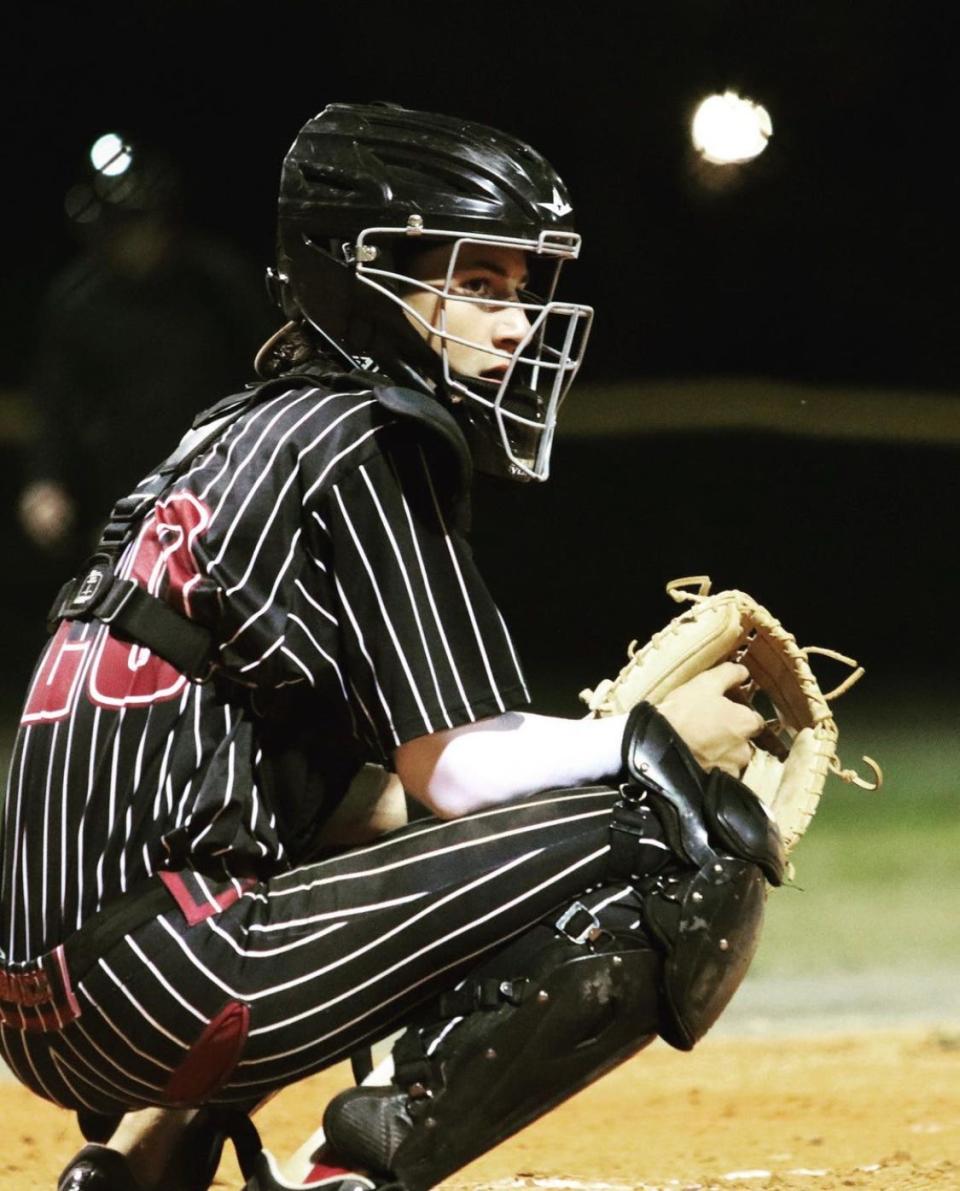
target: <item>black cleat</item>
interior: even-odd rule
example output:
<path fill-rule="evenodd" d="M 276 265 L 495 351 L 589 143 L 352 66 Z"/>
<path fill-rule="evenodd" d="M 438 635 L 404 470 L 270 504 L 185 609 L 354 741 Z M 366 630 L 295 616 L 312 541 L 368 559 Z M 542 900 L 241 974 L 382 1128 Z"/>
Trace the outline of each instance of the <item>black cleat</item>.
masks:
<path fill-rule="evenodd" d="M 135 1180 L 124 1157 L 119 1153 L 99 1144 L 90 1144 L 81 1149 L 72 1161 L 61 1173 L 56 1191 L 144 1191 L 140 1184 Z"/>
<path fill-rule="evenodd" d="M 234 1124 L 233 1117 L 202 1107 L 185 1128 L 174 1153 L 158 1178 L 156 1185 L 161 1191 L 208 1191 L 218 1167 L 225 1139 Z M 89 1144 L 82 1148 L 60 1175 L 57 1191 L 148 1191 L 133 1175 L 124 1155 L 101 1144 Z"/>

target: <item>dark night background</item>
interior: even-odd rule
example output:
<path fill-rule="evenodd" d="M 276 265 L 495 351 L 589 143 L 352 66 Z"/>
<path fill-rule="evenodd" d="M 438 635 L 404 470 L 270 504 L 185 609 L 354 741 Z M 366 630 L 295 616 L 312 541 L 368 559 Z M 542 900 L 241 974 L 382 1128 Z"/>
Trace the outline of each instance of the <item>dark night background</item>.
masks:
<path fill-rule="evenodd" d="M 276 3 L 37 4 L 2 18 L 4 265 L 0 297 L 0 387 L 12 395 L 3 434 L 4 551 L 9 575 L 4 604 L 17 633 L 7 683 L 16 688 L 39 641 L 39 613 L 62 576 L 19 535 L 12 511 L 20 481 L 15 411 L 30 410 L 26 382 L 41 295 L 74 250 L 61 206 L 88 144 L 115 127 L 167 147 L 184 167 L 192 222 L 229 239 L 258 271 L 271 259 L 276 182 L 283 153 L 302 122 L 331 100 L 381 98 L 454 113 L 512 130 L 540 148 L 560 170 L 574 195 L 585 254 L 567 280 L 567 293 L 596 305 L 598 315 L 581 387 L 744 376 L 870 391 L 893 403 L 900 393 L 960 394 L 958 335 L 957 19 L 951 6 L 902 0 L 856 0 L 488 5 Z M 561 424 L 553 480 L 546 487 L 494 493 L 478 506 L 476 547 L 521 640 L 537 689 L 548 705 L 568 706 L 556 697 L 615 669 L 629 637 L 644 637 L 671 614 L 661 585 L 677 574 L 710 571 L 719 585 L 750 588 L 806 640 L 862 655 L 879 689 L 933 679 L 956 652 L 948 631 L 955 579 L 954 445 L 899 439 L 789 437 L 763 431 L 563 437 Z M 760 159 L 722 175 L 697 162 L 689 145 L 688 120 L 701 96 L 730 87 L 766 105 L 774 136 Z"/>

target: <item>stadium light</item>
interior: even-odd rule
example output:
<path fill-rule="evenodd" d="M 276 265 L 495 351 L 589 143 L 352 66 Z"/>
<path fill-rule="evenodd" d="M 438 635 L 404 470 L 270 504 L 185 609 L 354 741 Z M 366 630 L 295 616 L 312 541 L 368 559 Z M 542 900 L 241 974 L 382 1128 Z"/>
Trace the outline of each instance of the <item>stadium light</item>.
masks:
<path fill-rule="evenodd" d="M 108 133 L 99 137 L 91 147 L 89 154 L 90 160 L 95 170 L 106 177 L 116 177 L 125 173 L 132 163 L 132 157 L 129 148 L 116 133 Z"/>
<path fill-rule="evenodd" d="M 764 150 L 773 130 L 770 115 L 764 107 L 730 90 L 722 94 L 714 94 L 701 101 L 693 117 L 691 131 L 694 146 L 705 160 L 716 165 L 740 164 L 752 160 Z"/>

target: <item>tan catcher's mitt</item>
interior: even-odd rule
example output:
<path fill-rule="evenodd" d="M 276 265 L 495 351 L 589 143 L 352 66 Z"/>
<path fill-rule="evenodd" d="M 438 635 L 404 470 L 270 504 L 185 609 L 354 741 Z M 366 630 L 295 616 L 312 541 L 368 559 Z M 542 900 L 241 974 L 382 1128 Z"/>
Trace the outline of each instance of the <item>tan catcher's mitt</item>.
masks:
<path fill-rule="evenodd" d="M 730 659 L 745 665 L 750 675 L 748 682 L 730 696 L 747 702 L 766 719 L 766 726 L 754 740 L 752 758 L 741 778 L 762 800 L 780 829 L 788 854 L 805 831 L 816 810 L 828 772 L 865 789 L 878 789 L 883 777 L 877 764 L 864 756 L 876 779 L 869 782 L 841 766 L 837 754 L 838 730 L 829 704 L 853 685 L 864 673 L 855 661 L 831 650 L 810 646 L 802 647 L 773 615 L 743 591 L 731 590 L 710 595 L 711 580 L 705 576 L 679 578 L 667 584 L 667 594 L 688 607 L 640 649 L 634 640 L 628 648 L 628 662 L 615 679 L 602 681 L 594 690 L 583 690 L 580 695 L 594 717 L 624 713 L 643 700 L 656 705 L 676 688 L 703 671 Z M 809 665 L 810 654 L 824 655 L 850 667 L 852 671 L 840 685 L 824 695 Z"/>

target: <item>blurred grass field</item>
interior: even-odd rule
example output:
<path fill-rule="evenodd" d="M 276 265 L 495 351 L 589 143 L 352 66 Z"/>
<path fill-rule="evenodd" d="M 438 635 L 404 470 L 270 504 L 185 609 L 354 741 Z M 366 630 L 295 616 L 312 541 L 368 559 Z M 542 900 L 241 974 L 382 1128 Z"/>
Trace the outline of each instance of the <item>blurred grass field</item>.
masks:
<path fill-rule="evenodd" d="M 790 1030 L 803 1031 L 920 1022 L 960 1031 L 960 694 L 931 692 L 916 681 L 890 697 L 873 691 L 869 700 L 854 694 L 838 706 L 843 764 L 867 772 L 859 758 L 865 753 L 879 761 L 885 774 L 882 790 L 869 794 L 830 777 L 815 820 L 793 854 L 795 873 L 792 883 L 770 894 L 763 938 L 751 971 L 717 1028 L 723 1032 L 750 1033 Z M 0 730 L 0 764 L 5 779 L 13 728 L 9 705 Z"/>
<path fill-rule="evenodd" d="M 764 935 L 751 972 L 723 1020 L 723 1029 L 740 1031 L 791 1024 L 800 1029 L 916 1021 L 960 1027 L 960 699 L 951 691 L 942 698 L 905 689 L 896 697 L 836 707 L 841 730 L 840 754 L 845 766 L 855 766 L 864 752 L 879 761 L 885 773 L 882 790 L 870 794 L 830 778 L 812 825 L 793 853 L 794 883 L 770 894 Z"/>

